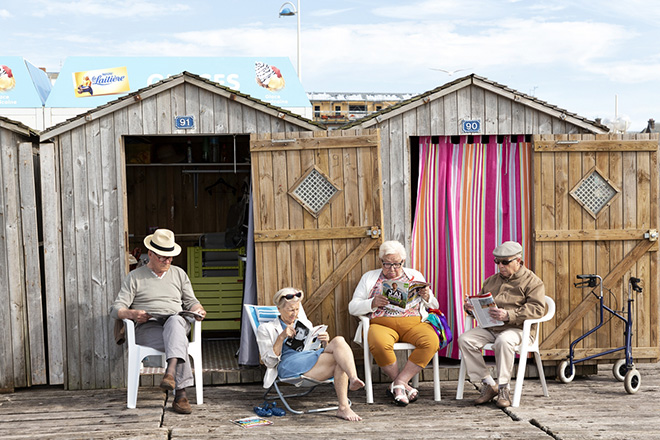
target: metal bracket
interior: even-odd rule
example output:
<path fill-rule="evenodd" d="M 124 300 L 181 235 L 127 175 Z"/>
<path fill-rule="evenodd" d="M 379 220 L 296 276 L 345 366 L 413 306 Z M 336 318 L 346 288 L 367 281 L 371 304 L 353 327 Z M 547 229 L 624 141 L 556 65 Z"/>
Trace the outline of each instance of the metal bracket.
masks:
<path fill-rule="evenodd" d="M 367 235 L 371 236 L 372 239 L 376 239 L 380 237 L 382 232 L 380 228 L 376 226 L 372 226 L 371 228 L 366 231 Z"/>
<path fill-rule="evenodd" d="M 657 241 L 659 236 L 658 231 L 657 229 L 651 229 L 645 233 L 644 234 L 644 238 L 649 240 L 650 241 Z"/>

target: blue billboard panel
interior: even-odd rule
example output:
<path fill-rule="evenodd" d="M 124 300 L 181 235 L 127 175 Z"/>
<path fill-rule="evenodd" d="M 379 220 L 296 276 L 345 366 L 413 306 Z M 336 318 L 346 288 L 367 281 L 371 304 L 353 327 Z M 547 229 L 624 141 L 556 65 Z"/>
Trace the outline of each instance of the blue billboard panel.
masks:
<path fill-rule="evenodd" d="M 290 61 L 284 57 L 68 57 L 65 62 L 46 103 L 46 107 L 59 108 L 94 108 L 171 76 L 187 71 L 265 102 L 281 107 L 307 107 L 311 105 Z"/>
<path fill-rule="evenodd" d="M 14 56 L 0 56 L 0 108 L 34 108 L 43 106 L 50 90 L 50 83 L 45 72 L 33 66 L 25 61 L 22 57 Z M 35 85 L 35 79 L 39 85 Z"/>

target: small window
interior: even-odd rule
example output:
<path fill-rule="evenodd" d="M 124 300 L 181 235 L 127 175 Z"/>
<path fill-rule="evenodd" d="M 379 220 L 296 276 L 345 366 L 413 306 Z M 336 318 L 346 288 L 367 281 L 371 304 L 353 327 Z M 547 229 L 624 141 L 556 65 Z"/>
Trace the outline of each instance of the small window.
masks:
<path fill-rule="evenodd" d="M 341 116 L 341 106 L 335 106 L 335 115 L 339 116 L 340 114 Z"/>
<path fill-rule="evenodd" d="M 321 115 L 320 105 L 319 107 L 318 105 L 314 107 L 315 118 L 316 117 L 320 117 Z"/>

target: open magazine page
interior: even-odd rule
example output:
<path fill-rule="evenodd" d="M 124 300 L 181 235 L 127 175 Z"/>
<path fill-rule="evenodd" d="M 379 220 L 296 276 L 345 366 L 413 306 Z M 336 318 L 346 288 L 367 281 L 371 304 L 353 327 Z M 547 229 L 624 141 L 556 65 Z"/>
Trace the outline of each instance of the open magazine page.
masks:
<path fill-rule="evenodd" d="M 490 308 L 496 307 L 496 304 L 490 292 L 480 295 L 469 296 L 468 301 L 474 306 L 473 314 L 477 321 L 480 327 L 485 328 L 504 325 L 502 321 L 493 319 L 489 313 Z"/>
<path fill-rule="evenodd" d="M 292 338 L 286 339 L 285 344 L 296 351 L 316 350 L 321 347 L 321 342 L 318 338 L 318 335 L 327 330 L 327 325 L 319 325 L 311 329 L 306 326 L 300 321 L 296 321 L 295 325 L 296 333 Z"/>
<path fill-rule="evenodd" d="M 395 312 L 400 312 L 415 307 L 421 302 L 421 298 L 418 293 L 420 289 L 428 285 L 428 283 L 412 282 L 400 282 L 387 280 L 383 280 L 382 291 L 384 296 L 387 297 L 390 303 L 385 308 Z"/>

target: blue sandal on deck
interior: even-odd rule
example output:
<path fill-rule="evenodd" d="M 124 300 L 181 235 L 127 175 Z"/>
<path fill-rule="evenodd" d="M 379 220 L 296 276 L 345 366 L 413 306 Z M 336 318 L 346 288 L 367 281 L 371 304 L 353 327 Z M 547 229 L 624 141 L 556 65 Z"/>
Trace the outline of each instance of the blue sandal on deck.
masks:
<path fill-rule="evenodd" d="M 273 415 L 273 413 L 269 407 L 269 403 L 265 402 L 260 406 L 256 406 L 253 408 L 256 415 L 260 416 L 261 417 L 269 417 Z"/>
<path fill-rule="evenodd" d="M 283 409 L 276 406 L 276 402 L 272 402 L 268 407 L 268 408 L 271 412 L 273 416 L 281 417 L 286 415 L 286 411 Z"/>

